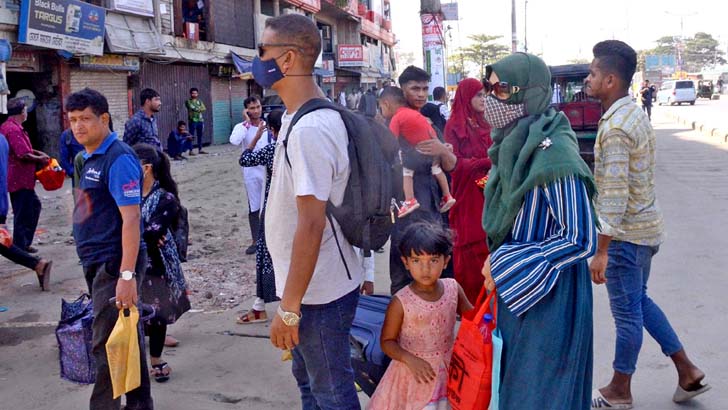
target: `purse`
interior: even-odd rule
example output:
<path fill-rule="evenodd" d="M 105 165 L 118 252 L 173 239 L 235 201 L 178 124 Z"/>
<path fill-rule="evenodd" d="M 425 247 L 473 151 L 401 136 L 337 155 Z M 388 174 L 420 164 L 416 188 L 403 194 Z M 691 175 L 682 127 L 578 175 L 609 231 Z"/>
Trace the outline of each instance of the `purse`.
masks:
<path fill-rule="evenodd" d="M 475 308 L 463 314 L 460 328 L 454 344 L 449 373 L 447 388 L 448 399 L 453 410 L 487 410 L 490 403 L 492 387 L 493 363 L 493 353 L 492 332 L 494 328 L 496 311 L 495 300 L 495 291 L 486 296 L 486 289 L 483 288 L 477 300 Z M 488 326 L 492 336 L 486 342 L 479 328 L 486 313 L 491 313 L 494 319 L 493 324 Z"/>

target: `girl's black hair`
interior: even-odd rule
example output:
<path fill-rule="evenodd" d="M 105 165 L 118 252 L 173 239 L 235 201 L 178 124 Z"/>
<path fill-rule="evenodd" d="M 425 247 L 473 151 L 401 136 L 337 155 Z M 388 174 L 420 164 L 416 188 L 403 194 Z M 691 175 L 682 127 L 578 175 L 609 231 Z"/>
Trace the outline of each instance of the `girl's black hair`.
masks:
<path fill-rule="evenodd" d="M 276 135 L 280 131 L 282 123 L 282 118 L 284 111 L 280 109 L 275 109 L 269 113 L 267 119 L 267 123 L 270 129 L 274 131 Z"/>
<path fill-rule="evenodd" d="M 157 150 L 157 148 L 148 144 L 141 143 L 133 146 L 133 148 L 142 164 L 151 164 L 154 177 L 159 183 L 161 188 L 172 194 L 179 200 L 177 183 L 171 177 L 170 163 L 167 155 Z"/>
<path fill-rule="evenodd" d="M 399 243 L 398 248 L 402 256 L 409 257 L 413 254 L 418 255 L 427 254 L 448 256 L 451 254 L 453 245 L 450 233 L 444 229 L 440 224 L 422 221 L 413 223 L 406 228 Z"/>

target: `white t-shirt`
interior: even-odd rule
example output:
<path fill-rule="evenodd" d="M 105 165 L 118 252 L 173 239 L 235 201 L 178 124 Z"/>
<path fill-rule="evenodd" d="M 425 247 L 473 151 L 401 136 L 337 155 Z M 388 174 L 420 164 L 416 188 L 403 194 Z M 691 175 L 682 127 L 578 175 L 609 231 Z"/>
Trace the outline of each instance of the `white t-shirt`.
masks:
<path fill-rule="evenodd" d="M 286 161 L 283 143 L 294 114 L 284 114 L 275 154 L 273 172 L 265 217 L 266 241 L 274 266 L 277 295 L 282 296 L 290 267 L 292 246 L 298 215 L 296 197 L 313 195 L 320 201 L 330 201 L 335 205 L 341 204 L 350 172 L 347 148 L 348 138 L 343 121 L 337 111 L 322 109 L 308 114 L 300 119 L 290 134 L 287 150 L 291 165 Z M 311 281 L 302 301 L 305 304 L 325 304 L 340 298 L 358 287 L 362 282 L 363 269 L 353 247 L 344 237 L 338 224 L 334 219 L 334 227 L 352 279 L 348 277 L 330 225 L 327 219 L 317 262 Z"/>
<path fill-rule="evenodd" d="M 254 139 L 259 127 L 247 122 L 242 122 L 235 126 L 229 138 L 230 143 L 234 145 L 242 145 L 242 150 L 244 151 Z M 246 167 L 244 170 L 244 178 L 246 182 L 250 180 L 260 181 L 265 179 L 266 171 L 264 166 L 258 166 L 254 167 Z M 266 133 L 258 141 L 254 149 L 256 151 L 266 146 L 269 142 Z"/>
<path fill-rule="evenodd" d="M 262 207 L 266 174 L 265 166 L 257 166 L 255 167 L 241 167 L 244 182 L 248 198 L 250 212 L 258 212 Z M 242 122 L 235 126 L 229 138 L 230 143 L 236 145 L 242 145 L 243 152 L 254 139 L 259 128 L 248 122 Z M 268 144 L 268 135 L 264 133 L 258 141 L 253 149 L 256 151 L 264 147 Z"/>

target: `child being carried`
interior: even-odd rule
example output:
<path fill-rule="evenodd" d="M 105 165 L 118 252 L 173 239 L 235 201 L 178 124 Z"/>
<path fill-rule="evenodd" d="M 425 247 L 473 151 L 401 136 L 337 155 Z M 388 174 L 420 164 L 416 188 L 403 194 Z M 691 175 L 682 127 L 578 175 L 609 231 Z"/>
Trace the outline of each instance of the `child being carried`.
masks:
<path fill-rule="evenodd" d="M 414 109 L 408 107 L 402 90 L 396 87 L 385 87 L 379 98 L 379 103 L 383 116 L 390 121 L 389 128 L 396 138 L 402 137 L 413 149 L 418 143 L 432 139 L 437 139 L 437 135 L 427 118 Z M 405 200 L 399 210 L 398 217 L 402 218 L 420 207 L 414 193 L 414 170 L 403 166 L 403 188 Z M 451 195 L 447 179 L 440 165 L 439 158 L 435 157 L 432 163 L 431 171 L 433 176 L 437 181 L 443 194 L 439 207 L 439 212 L 446 212 L 457 202 Z"/>

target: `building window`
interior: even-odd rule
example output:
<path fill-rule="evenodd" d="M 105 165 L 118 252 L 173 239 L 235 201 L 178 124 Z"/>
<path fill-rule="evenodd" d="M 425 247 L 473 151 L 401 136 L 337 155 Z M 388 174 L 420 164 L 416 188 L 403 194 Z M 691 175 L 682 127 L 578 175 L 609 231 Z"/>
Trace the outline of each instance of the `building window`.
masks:
<path fill-rule="evenodd" d="M 207 41 L 207 28 L 205 12 L 205 5 L 203 0 L 182 0 L 181 8 L 181 12 L 183 23 L 196 23 L 198 26 L 199 40 L 203 41 Z M 183 24 L 182 32 L 185 33 L 185 28 L 186 24 Z"/>
<path fill-rule="evenodd" d="M 320 32 L 322 40 L 322 51 L 325 53 L 333 53 L 333 34 L 332 27 L 329 25 L 320 23 L 316 23 Z"/>
<path fill-rule="evenodd" d="M 275 16 L 275 12 L 274 1 L 272 0 L 261 0 L 261 14 L 269 16 Z"/>

